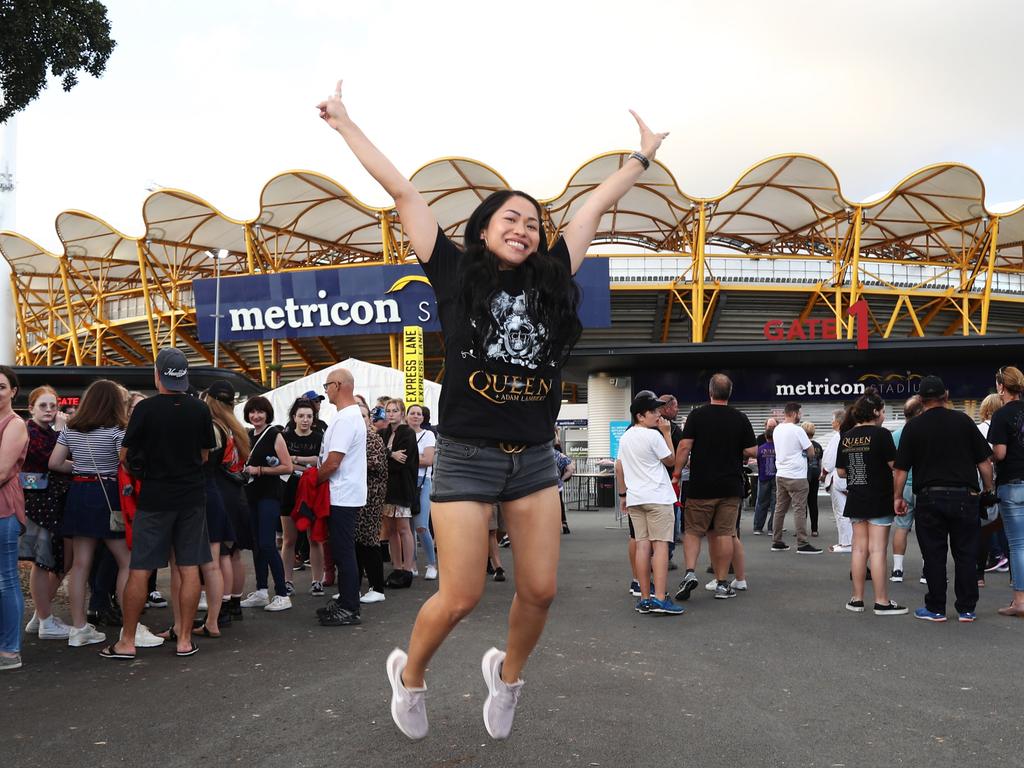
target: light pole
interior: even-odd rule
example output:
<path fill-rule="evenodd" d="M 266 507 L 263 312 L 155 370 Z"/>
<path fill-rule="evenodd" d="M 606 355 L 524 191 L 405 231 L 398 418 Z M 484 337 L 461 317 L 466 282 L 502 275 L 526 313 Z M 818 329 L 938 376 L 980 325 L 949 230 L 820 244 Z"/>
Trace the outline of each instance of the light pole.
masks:
<path fill-rule="evenodd" d="M 210 256 L 215 260 L 215 311 L 213 317 L 215 321 L 214 338 L 214 356 L 213 367 L 219 368 L 219 322 L 222 316 L 220 312 L 220 261 L 227 256 L 229 252 L 225 249 L 220 249 L 215 252 L 210 250 Z"/>

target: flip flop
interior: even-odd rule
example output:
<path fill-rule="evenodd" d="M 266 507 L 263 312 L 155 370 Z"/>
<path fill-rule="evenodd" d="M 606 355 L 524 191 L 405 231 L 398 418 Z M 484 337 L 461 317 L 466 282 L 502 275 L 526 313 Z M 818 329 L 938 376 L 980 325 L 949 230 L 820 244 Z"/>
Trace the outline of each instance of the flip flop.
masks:
<path fill-rule="evenodd" d="M 223 635 L 220 633 L 212 633 L 204 624 L 199 627 L 193 630 L 193 634 L 199 634 L 205 637 L 213 639 L 220 639 Z"/>
<path fill-rule="evenodd" d="M 177 636 L 173 626 L 166 630 L 157 634 L 157 636 L 162 638 L 166 640 L 177 640 Z"/>
<path fill-rule="evenodd" d="M 121 660 L 134 660 L 136 657 L 134 653 L 130 654 L 118 652 L 115 647 L 116 643 L 107 646 L 98 653 L 103 658 Z"/>
<path fill-rule="evenodd" d="M 190 647 L 187 651 L 176 650 L 176 655 L 179 657 L 186 657 L 191 656 L 197 653 L 199 649 L 197 645 L 193 642 L 190 643 Z"/>

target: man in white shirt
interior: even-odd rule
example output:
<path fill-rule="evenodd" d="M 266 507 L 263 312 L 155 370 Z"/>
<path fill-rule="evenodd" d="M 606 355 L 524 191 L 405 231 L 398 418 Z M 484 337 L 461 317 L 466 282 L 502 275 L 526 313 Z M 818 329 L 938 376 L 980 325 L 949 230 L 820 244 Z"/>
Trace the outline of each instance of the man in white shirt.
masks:
<path fill-rule="evenodd" d="M 800 425 L 802 415 L 800 403 L 790 402 L 785 405 L 783 422 L 776 427 L 773 434 L 776 458 L 776 505 L 773 520 L 773 543 L 771 548 L 773 552 L 786 551 L 790 549 L 789 545 L 782 541 L 782 536 L 786 513 L 792 507 L 796 526 L 798 554 L 819 554 L 823 551 L 809 543 L 806 528 L 808 484 L 807 456 L 813 449 L 807 435 Z"/>
<path fill-rule="evenodd" d="M 366 426 L 353 392 L 354 380 L 350 371 L 337 369 L 329 374 L 324 386 L 328 399 L 337 409 L 338 413 L 326 432 L 322 443 L 317 483 L 329 482 L 330 504 L 329 531 L 331 553 L 337 568 L 338 599 L 329 603 L 327 609 L 320 614 L 320 623 L 325 626 L 344 626 L 360 624 L 359 575 L 356 560 L 354 535 L 358 511 L 367 502 Z"/>
<path fill-rule="evenodd" d="M 666 592 L 668 575 L 668 544 L 673 540 L 675 523 L 674 508 L 676 498 L 666 468 L 673 465 L 674 452 L 671 440 L 671 423 L 660 415 L 662 402 L 642 392 L 630 406 L 633 423 L 620 440 L 616 471 L 621 507 L 628 515 L 635 531 L 637 579 L 640 583 L 641 598 L 636 605 L 638 613 L 683 614 L 685 609 L 673 603 Z M 652 558 L 655 591 L 651 591 Z"/>

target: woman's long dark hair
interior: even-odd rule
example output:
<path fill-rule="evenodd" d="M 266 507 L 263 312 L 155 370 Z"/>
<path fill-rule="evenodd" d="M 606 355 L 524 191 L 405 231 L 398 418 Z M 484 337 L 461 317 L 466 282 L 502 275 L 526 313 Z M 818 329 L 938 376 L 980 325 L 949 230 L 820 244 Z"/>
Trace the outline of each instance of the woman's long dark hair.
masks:
<path fill-rule="evenodd" d="M 518 269 L 523 271 L 528 313 L 532 320 L 542 325 L 546 333 L 536 335 L 539 346 L 537 361 L 542 365 L 549 363 L 561 367 L 583 332 L 578 316 L 580 291 L 566 265 L 549 256 L 540 204 L 528 194 L 514 190 L 501 190 L 491 194 L 477 207 L 468 220 L 465 233 L 465 253 L 460 266 L 460 299 L 466 315 L 474 321 L 472 332 L 473 350 L 481 366 L 486 362 L 486 343 L 498 333 L 498 322 L 492 310 L 491 301 L 499 286 L 498 276 L 499 266 L 497 257 L 486 248 L 481 236 L 495 213 L 512 197 L 520 197 L 528 201 L 536 208 L 540 229 L 538 249 Z"/>

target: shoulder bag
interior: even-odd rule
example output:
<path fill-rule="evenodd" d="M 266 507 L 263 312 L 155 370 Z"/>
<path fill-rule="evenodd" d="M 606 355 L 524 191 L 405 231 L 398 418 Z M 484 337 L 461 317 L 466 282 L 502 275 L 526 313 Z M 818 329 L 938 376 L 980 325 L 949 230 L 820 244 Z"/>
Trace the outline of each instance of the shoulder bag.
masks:
<path fill-rule="evenodd" d="M 111 531 L 119 533 L 125 532 L 126 528 L 123 513 L 120 508 L 120 503 L 117 510 L 114 509 L 105 486 L 105 479 L 100 473 L 98 467 L 89 437 L 86 435 L 85 441 L 91 457 L 97 477 L 97 481 L 100 486 L 107 504 L 109 513 L 109 527 Z"/>

